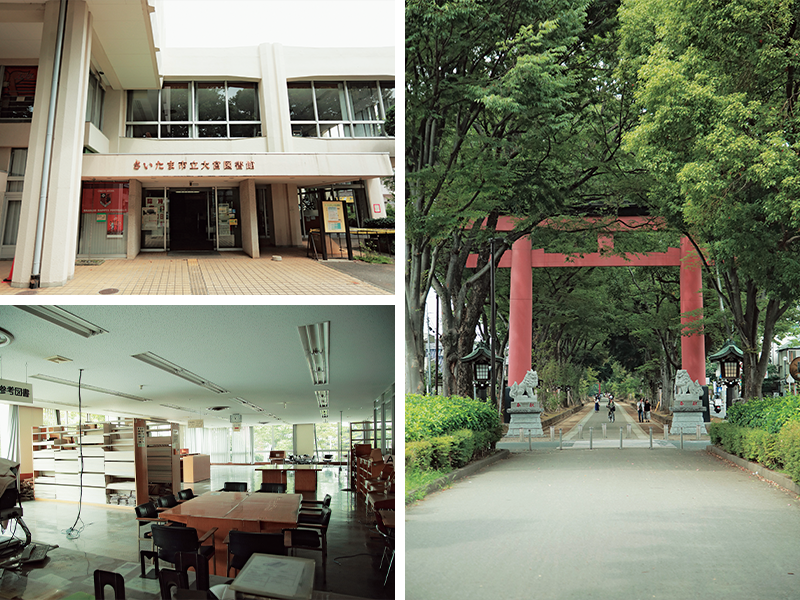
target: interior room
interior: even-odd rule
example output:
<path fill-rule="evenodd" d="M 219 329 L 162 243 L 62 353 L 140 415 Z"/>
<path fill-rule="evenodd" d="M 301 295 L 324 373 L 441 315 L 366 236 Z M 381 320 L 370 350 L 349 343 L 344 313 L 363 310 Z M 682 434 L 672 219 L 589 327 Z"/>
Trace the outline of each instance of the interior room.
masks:
<path fill-rule="evenodd" d="M 195 597 L 235 598 L 247 593 L 263 597 L 334 599 L 394 597 L 394 497 L 395 347 L 394 306 L 40 305 L 0 306 L 0 520 L 8 523 L 0 538 L 0 598 L 94 598 L 98 582 L 110 598 L 118 585 L 128 598 Z M 267 571 L 283 575 L 259 580 Z"/>

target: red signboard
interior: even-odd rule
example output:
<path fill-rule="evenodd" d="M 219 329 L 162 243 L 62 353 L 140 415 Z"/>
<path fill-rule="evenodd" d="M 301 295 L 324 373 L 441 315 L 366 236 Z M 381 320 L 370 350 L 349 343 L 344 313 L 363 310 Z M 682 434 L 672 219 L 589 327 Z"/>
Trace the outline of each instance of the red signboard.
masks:
<path fill-rule="evenodd" d="M 82 199 L 82 213 L 127 213 L 128 207 L 128 189 L 127 184 L 122 184 L 110 182 L 106 184 L 84 184 Z"/>

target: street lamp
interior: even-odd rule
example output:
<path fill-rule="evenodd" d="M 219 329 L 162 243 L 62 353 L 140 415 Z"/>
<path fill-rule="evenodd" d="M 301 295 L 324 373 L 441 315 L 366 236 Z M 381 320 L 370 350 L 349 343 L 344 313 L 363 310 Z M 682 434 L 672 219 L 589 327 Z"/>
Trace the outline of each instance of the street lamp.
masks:
<path fill-rule="evenodd" d="M 492 368 L 491 354 L 487 345 L 483 342 L 479 342 L 470 354 L 460 359 L 462 363 L 472 368 L 473 384 L 473 397 L 485 400 L 487 395 L 486 389 L 491 386 L 492 374 Z M 503 359 L 495 357 L 495 361 Z"/>

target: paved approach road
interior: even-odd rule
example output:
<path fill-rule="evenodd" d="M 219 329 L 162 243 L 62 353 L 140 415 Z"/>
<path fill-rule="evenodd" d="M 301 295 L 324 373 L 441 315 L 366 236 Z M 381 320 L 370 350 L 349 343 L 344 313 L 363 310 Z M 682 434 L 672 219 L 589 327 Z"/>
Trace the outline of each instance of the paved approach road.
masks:
<path fill-rule="evenodd" d="M 564 599 L 765 599 L 800 598 L 800 502 L 796 497 L 701 450 L 680 450 L 673 445 L 666 448 L 570 450 L 544 449 L 512 453 L 510 457 L 406 509 L 406 568 L 405 587 L 407 600 Z"/>

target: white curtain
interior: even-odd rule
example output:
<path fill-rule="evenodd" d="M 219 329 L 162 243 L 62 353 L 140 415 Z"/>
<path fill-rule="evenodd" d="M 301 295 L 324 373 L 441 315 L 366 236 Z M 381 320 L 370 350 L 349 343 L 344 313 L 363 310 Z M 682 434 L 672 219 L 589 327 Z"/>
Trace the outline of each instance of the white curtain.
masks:
<path fill-rule="evenodd" d="M 230 443 L 230 428 L 205 428 L 204 445 L 205 453 L 210 455 L 210 463 L 227 463 L 231 462 Z"/>
<path fill-rule="evenodd" d="M 232 462 L 237 463 L 252 464 L 253 459 L 252 435 L 250 426 L 243 426 L 239 432 L 232 432 Z"/>
<path fill-rule="evenodd" d="M 204 450 L 204 428 L 185 428 L 184 439 L 184 447 L 187 448 L 190 454 L 207 454 Z"/>
<path fill-rule="evenodd" d="M 19 407 L 16 405 L 0 404 L 0 436 L 0 457 L 16 462 L 20 461 L 20 453 L 19 446 L 20 442 L 19 427 Z"/>

